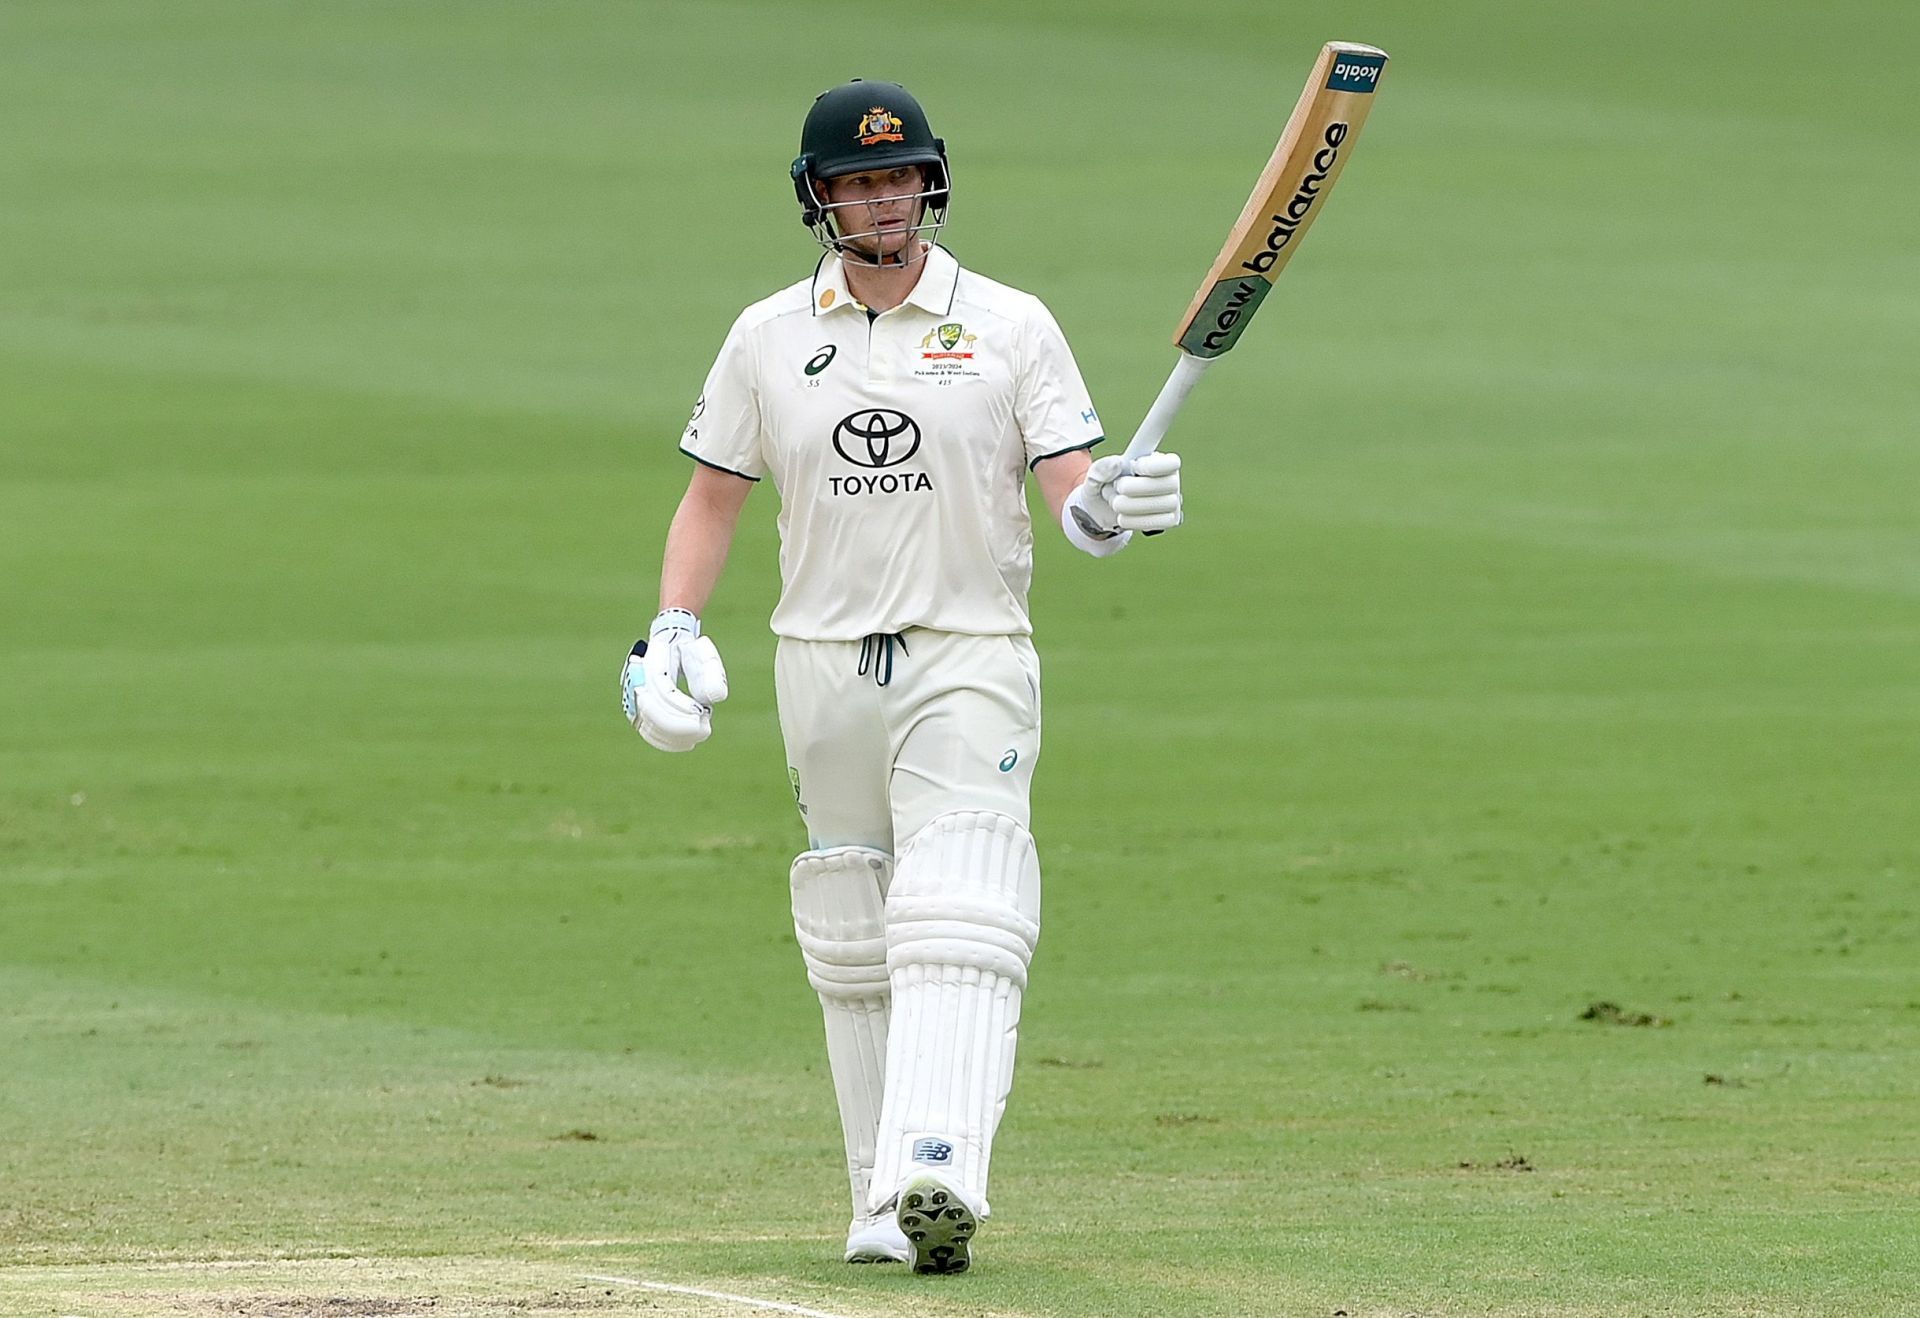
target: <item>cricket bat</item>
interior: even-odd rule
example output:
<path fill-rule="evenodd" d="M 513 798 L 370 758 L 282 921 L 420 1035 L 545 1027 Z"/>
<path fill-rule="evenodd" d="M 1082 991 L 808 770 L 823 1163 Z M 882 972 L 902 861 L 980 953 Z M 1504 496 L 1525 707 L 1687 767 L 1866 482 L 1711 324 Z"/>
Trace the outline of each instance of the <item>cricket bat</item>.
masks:
<path fill-rule="evenodd" d="M 1181 354 L 1172 373 L 1125 451 L 1133 459 L 1155 451 L 1202 372 L 1235 345 L 1316 219 L 1350 155 L 1371 108 L 1388 56 L 1381 49 L 1356 43 L 1334 42 L 1324 45 L 1275 150 L 1173 336 Z"/>

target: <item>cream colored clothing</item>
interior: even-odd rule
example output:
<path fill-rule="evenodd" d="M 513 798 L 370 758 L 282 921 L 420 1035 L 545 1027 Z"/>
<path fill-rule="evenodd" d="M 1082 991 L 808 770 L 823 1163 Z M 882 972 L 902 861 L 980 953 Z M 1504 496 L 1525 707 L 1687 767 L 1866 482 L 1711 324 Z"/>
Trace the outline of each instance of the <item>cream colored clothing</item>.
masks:
<path fill-rule="evenodd" d="M 934 819 L 952 811 L 995 811 L 1029 827 L 1031 782 L 1040 747 L 1040 667 L 1030 638 L 1018 635 L 968 635 L 913 629 L 900 635 L 849 642 L 780 641 L 774 661 L 777 701 L 794 792 L 813 850 L 857 844 L 890 854 Z"/>
<path fill-rule="evenodd" d="M 745 309 L 725 340 L 682 440 L 682 450 L 702 463 L 756 480 L 771 474 L 780 495 L 782 596 L 770 624 L 780 636 L 799 640 L 844 641 L 916 627 L 979 635 L 1027 635 L 1033 535 L 1025 497 L 1026 470 L 1042 458 L 1092 446 L 1104 436 L 1080 373 L 1056 321 L 1037 298 L 962 269 L 947 251 L 935 246 L 908 301 L 873 318 L 850 295 L 838 257 L 827 257 L 813 276 Z"/>

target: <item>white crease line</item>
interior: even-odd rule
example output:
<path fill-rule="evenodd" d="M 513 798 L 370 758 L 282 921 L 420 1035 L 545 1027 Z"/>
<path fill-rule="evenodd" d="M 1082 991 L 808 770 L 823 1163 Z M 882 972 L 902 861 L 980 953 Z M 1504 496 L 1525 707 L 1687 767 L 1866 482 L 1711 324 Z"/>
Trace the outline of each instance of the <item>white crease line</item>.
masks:
<path fill-rule="evenodd" d="M 404 1263 L 422 1261 L 408 1258 L 394 1259 L 333 1255 L 253 1259 L 175 1260 L 155 1260 L 132 1262 L 100 1261 L 96 1260 L 40 1264 L 0 1264 L 0 1274 L 9 1271 L 109 1270 L 156 1271 L 263 1268 L 292 1265 L 332 1264 Z"/>
<path fill-rule="evenodd" d="M 622 1285 L 655 1291 L 680 1294 L 724 1301 L 752 1308 L 801 1316 L 805 1318 L 847 1318 L 845 1316 L 790 1303 L 768 1300 L 694 1287 L 605 1275 L 582 1274 L 582 1279 Z"/>

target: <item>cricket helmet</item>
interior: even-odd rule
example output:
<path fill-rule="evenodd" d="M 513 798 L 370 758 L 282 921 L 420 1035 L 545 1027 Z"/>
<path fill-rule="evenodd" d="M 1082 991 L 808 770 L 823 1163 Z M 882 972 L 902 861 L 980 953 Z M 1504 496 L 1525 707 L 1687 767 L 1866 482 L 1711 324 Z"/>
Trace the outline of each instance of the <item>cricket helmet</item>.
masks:
<path fill-rule="evenodd" d="M 921 165 L 924 177 L 922 198 L 933 219 L 929 226 L 935 233 L 943 222 L 949 196 L 950 177 L 944 141 L 933 135 L 924 111 L 913 95 L 897 83 L 855 79 L 817 95 L 803 123 L 799 153 L 790 169 L 803 221 L 830 250 L 842 250 L 829 225 L 830 210 L 821 181 L 838 176 L 907 165 Z"/>

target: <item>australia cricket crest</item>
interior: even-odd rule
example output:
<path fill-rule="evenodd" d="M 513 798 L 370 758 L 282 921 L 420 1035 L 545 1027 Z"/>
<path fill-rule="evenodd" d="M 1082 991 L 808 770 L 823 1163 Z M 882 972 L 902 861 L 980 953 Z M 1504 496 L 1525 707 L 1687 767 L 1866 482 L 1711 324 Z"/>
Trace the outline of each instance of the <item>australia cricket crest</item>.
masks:
<path fill-rule="evenodd" d="M 920 363 L 913 373 L 917 376 L 977 376 L 981 373 L 972 366 L 976 355 L 978 336 L 967 331 L 962 322 L 945 322 L 929 332 L 920 342 Z"/>
<path fill-rule="evenodd" d="M 900 142 L 905 140 L 902 121 L 885 107 L 873 106 L 862 118 L 856 131 L 856 136 L 861 146 L 870 146 L 885 142 Z"/>

